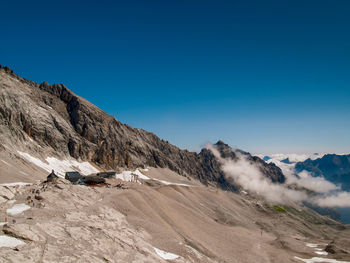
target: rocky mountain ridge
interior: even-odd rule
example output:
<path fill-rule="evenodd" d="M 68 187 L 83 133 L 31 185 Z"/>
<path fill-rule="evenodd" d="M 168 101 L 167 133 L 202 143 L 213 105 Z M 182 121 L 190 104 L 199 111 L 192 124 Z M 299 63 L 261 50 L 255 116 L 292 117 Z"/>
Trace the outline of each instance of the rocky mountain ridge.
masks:
<path fill-rule="evenodd" d="M 53 153 L 64 156 L 70 156 L 74 158 L 89 161 L 107 169 L 114 169 L 118 167 L 126 167 L 131 168 L 148 166 L 155 167 L 166 167 L 184 176 L 195 178 L 206 184 L 216 184 L 226 189 L 234 189 L 238 187 L 232 182 L 227 181 L 220 167 L 219 163 L 209 149 L 202 149 L 200 153 L 190 152 L 179 148 L 159 138 L 152 133 L 123 124 L 94 105 L 70 91 L 62 84 L 51 85 L 46 82 L 40 84 L 21 78 L 7 67 L 0 67 L 0 124 L 1 144 L 24 147 L 29 151 L 47 149 Z M 256 164 L 264 174 L 274 182 L 283 183 L 285 178 L 280 169 L 273 164 L 268 164 L 259 158 L 252 156 L 248 153 L 241 151 L 251 162 Z M 221 141 L 215 144 L 223 157 L 233 159 L 238 158 L 235 151 Z M 36 143 L 38 147 L 33 146 L 31 142 Z"/>
<path fill-rule="evenodd" d="M 342 185 L 342 189 L 348 191 L 350 190 L 350 155 L 327 154 L 322 157 L 314 160 L 308 159 L 303 162 L 297 162 L 295 168 L 298 173 L 304 170 L 310 172 L 314 176 L 322 176 L 326 179 L 333 183 Z"/>

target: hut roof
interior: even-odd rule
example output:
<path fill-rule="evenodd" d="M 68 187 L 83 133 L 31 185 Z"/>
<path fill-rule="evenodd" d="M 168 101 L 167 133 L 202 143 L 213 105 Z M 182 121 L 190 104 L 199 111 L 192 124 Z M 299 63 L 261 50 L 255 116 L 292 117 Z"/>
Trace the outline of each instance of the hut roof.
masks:
<path fill-rule="evenodd" d="M 65 176 L 65 180 L 66 179 L 72 182 L 75 182 L 84 177 L 78 172 L 76 171 L 69 171 L 71 172 L 66 172 Z"/>
<path fill-rule="evenodd" d="M 47 177 L 47 181 L 53 181 L 51 180 L 55 179 L 59 177 L 54 173 L 54 170 L 52 170 L 52 171 Z"/>

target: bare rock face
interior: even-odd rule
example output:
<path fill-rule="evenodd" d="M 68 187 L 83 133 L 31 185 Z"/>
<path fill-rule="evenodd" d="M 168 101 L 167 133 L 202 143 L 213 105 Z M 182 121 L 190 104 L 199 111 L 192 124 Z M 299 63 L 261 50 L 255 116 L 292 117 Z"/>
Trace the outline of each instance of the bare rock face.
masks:
<path fill-rule="evenodd" d="M 39 85 L 31 81 L 26 80 L 16 75 L 9 68 L 0 68 L 0 132 L 1 136 L 0 144 L 22 147 L 33 148 L 28 141 L 34 141 L 39 147 L 34 150 L 40 151 L 45 148 L 58 155 L 69 155 L 75 158 L 93 162 L 108 169 L 116 169 L 116 167 L 127 167 L 131 168 L 147 166 L 158 167 L 167 167 L 181 175 L 195 178 L 206 184 L 214 183 L 228 189 L 234 189 L 233 185 L 227 182 L 218 162 L 208 149 L 203 149 L 199 154 L 181 149 L 159 138 L 155 135 L 142 129 L 136 129 L 121 123 L 84 99 L 74 94 L 62 84 L 51 85 L 46 82 Z M 253 157 L 248 153 L 244 153 L 254 162 L 258 163 L 261 171 L 273 181 L 283 183 L 284 177 L 280 169 L 272 164 L 267 164 L 258 157 Z M 235 158 L 235 151 L 223 143 L 219 141 L 216 146 L 225 158 Z"/>

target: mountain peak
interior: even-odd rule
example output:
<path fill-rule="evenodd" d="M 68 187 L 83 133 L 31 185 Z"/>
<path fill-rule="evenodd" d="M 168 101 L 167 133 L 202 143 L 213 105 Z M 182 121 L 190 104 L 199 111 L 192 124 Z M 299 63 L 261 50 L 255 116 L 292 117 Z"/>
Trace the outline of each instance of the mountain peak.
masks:
<path fill-rule="evenodd" d="M 39 86 L 39 88 L 41 88 L 42 89 L 51 87 L 51 85 L 46 81 L 42 82 Z"/>
<path fill-rule="evenodd" d="M 10 68 L 8 66 L 4 66 L 0 65 L 0 69 L 3 69 L 4 71 L 4 72 L 12 74 L 14 74 L 14 71 Z"/>
<path fill-rule="evenodd" d="M 218 140 L 215 144 L 215 145 L 220 146 L 220 145 L 224 146 L 228 146 L 228 144 L 227 144 L 221 140 Z"/>

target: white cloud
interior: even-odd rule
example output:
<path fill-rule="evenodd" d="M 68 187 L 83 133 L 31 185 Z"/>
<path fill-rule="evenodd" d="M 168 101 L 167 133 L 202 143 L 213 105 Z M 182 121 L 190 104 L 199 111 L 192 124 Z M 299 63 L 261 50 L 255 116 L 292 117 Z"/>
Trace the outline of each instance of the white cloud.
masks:
<path fill-rule="evenodd" d="M 312 199 L 312 203 L 314 203 L 322 207 L 350 207 L 350 193 L 348 192 L 338 192 L 331 195 L 314 198 Z"/>
<path fill-rule="evenodd" d="M 324 207 L 350 207 L 350 192 L 339 192 L 340 187 L 328 181 L 322 177 L 312 177 L 308 172 L 304 171 L 296 175 L 294 168 L 295 164 L 286 164 L 279 161 L 286 158 L 285 155 L 277 155 L 277 157 L 268 161 L 274 163 L 281 168 L 287 180 L 285 184 L 280 184 L 272 183 L 271 180 L 261 173 L 258 165 L 250 161 L 243 155 L 236 151 L 237 160 L 223 159 L 217 149 L 212 145 L 207 145 L 207 148 L 210 149 L 221 164 L 226 177 L 231 178 L 246 191 L 263 196 L 267 201 L 277 203 L 299 202 L 306 201 Z M 319 194 L 311 196 L 302 190 L 294 190 L 287 187 L 292 184 L 317 192 Z M 309 158 L 305 156 L 301 157 L 293 156 L 294 160 L 305 158 Z"/>
<path fill-rule="evenodd" d="M 327 193 L 336 190 L 340 190 L 340 186 L 336 185 L 322 177 L 313 177 L 310 173 L 305 170 L 297 174 L 295 170 L 295 163 L 287 164 L 276 159 L 271 159 L 266 162 L 269 163 L 273 163 L 280 167 L 282 171 L 286 178 L 286 184 L 290 185 L 291 184 L 295 184 L 298 186 L 314 191 L 318 193 Z M 300 156 L 298 158 L 302 159 Z M 280 156 L 282 155 L 277 155 Z"/>
<path fill-rule="evenodd" d="M 300 192 L 286 188 L 284 185 L 272 183 L 267 177 L 262 174 L 259 168 L 256 164 L 250 162 L 245 156 L 240 154 L 237 151 L 238 160 L 233 160 L 225 159 L 221 158 L 220 153 L 212 146 L 207 147 L 212 151 L 215 156 L 220 162 L 222 164 L 222 168 L 226 176 L 233 178 L 234 181 L 246 190 L 257 194 L 265 197 L 268 201 L 276 203 L 286 203 L 291 201 L 298 202 L 303 201 L 306 197 L 306 193 Z"/>
<path fill-rule="evenodd" d="M 290 176 L 288 182 L 289 183 L 294 183 L 301 187 L 314 191 L 318 193 L 328 193 L 335 190 L 339 190 L 342 188 L 328 181 L 323 177 L 314 177 L 310 175 L 310 173 L 304 170 L 298 174 L 299 178 L 295 176 Z"/>

